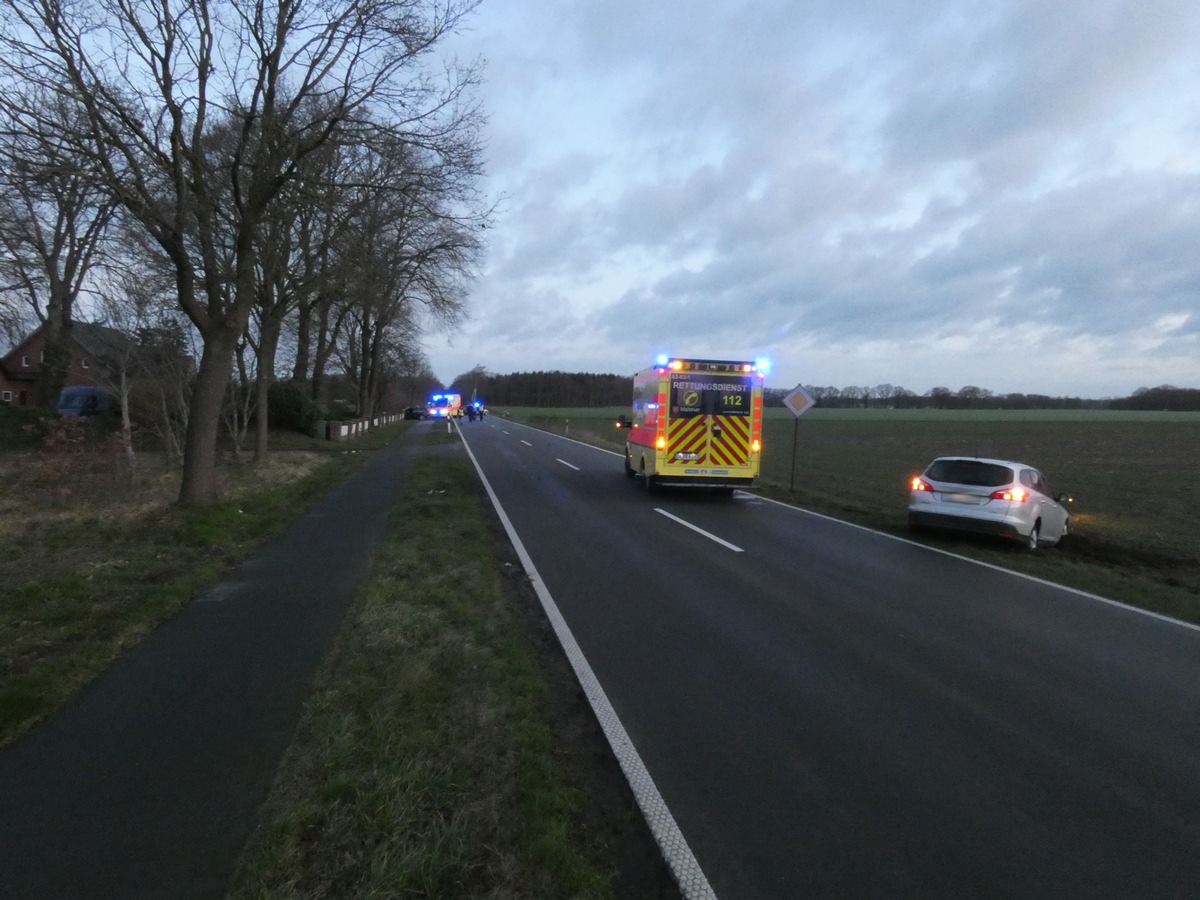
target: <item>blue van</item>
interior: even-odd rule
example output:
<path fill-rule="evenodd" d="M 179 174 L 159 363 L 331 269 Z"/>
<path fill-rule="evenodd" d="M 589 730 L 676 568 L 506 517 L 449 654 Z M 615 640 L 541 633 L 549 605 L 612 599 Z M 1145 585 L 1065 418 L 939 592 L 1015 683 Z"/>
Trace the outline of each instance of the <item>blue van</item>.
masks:
<path fill-rule="evenodd" d="M 57 411 L 60 416 L 68 417 L 100 415 L 110 412 L 114 407 L 112 394 L 93 386 L 69 386 L 62 389 L 58 402 Z"/>

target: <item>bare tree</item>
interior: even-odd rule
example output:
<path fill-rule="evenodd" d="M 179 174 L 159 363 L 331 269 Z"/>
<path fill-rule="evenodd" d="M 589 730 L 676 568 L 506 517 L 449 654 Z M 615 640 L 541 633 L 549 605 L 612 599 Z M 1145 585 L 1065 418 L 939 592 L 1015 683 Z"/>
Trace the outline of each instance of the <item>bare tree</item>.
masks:
<path fill-rule="evenodd" d="M 474 203 L 470 185 L 478 169 L 478 157 L 464 149 L 452 155 L 435 154 L 411 141 L 378 141 L 369 148 L 347 148 L 338 160 L 349 188 L 325 199 L 333 239 L 324 245 L 322 269 L 315 281 L 320 287 L 309 302 L 300 301 L 294 377 L 303 377 L 311 366 L 314 398 L 319 400 L 327 363 L 334 358 L 355 388 L 357 413 L 368 416 L 378 412 L 387 361 L 411 351 L 403 345 L 414 342 L 424 322 L 449 327 L 463 318 L 465 281 L 472 276 L 482 246 L 480 236 L 490 213 Z"/>
<path fill-rule="evenodd" d="M 981 405 L 986 400 L 992 398 L 992 391 L 977 386 L 969 385 L 960 389 L 958 396 L 966 408 L 974 408 Z"/>
<path fill-rule="evenodd" d="M 62 0 L 0 0 L 0 101 L 32 129 L 45 132 L 55 126 L 43 112 L 22 101 L 22 87 L 53 89 L 72 103 L 87 126 L 65 135 L 101 169 L 104 187 L 141 223 L 174 264 L 179 305 L 202 336 L 203 347 L 190 410 L 180 502 L 190 506 L 216 500 L 216 446 L 221 406 L 231 377 L 233 356 L 257 296 L 258 237 L 267 210 L 284 187 L 295 179 L 300 162 L 339 135 L 361 141 L 385 130 L 448 156 L 474 145 L 478 117 L 468 101 L 477 70 L 447 68 L 445 80 L 435 80 L 423 60 L 476 4 L 477 0 L 279 0 L 272 4 L 251 0 L 165 0 L 156 6 L 105 0 L 80 5 Z M 227 139 L 211 140 L 222 129 Z"/>
<path fill-rule="evenodd" d="M 840 396 L 843 401 L 848 401 L 844 404 L 849 407 L 855 407 L 859 405 L 859 401 L 862 401 L 862 405 L 866 406 L 868 402 L 868 393 L 865 388 L 858 386 L 846 386 L 841 389 Z"/>
<path fill-rule="evenodd" d="M 0 113 L 0 249 L 5 259 L 5 273 L 13 291 L 23 297 L 36 320 L 43 325 L 44 348 L 39 385 L 40 406 L 53 412 L 71 367 L 70 333 L 76 302 L 96 261 L 117 205 L 98 183 L 88 163 L 62 135 L 77 129 L 80 123 L 75 108 L 47 91 L 26 95 L 25 102 L 36 107 L 48 123 L 57 123 L 58 129 L 25 131 L 8 116 Z"/>
<path fill-rule="evenodd" d="M 871 396 L 877 401 L 877 405 L 885 406 L 890 404 L 897 390 L 891 383 L 883 383 L 875 386 L 871 389 Z"/>
<path fill-rule="evenodd" d="M 109 341 L 109 364 L 100 374 L 101 381 L 118 398 L 122 422 L 122 444 L 132 474 L 138 469 L 133 439 L 134 426 L 156 432 L 162 442 L 168 467 L 182 461 L 182 438 L 186 421 L 194 352 L 170 293 L 170 275 L 137 253 L 137 233 L 118 228 L 120 250 L 136 256 L 113 256 L 97 275 L 98 301 L 93 308 L 101 323 L 123 337 Z"/>

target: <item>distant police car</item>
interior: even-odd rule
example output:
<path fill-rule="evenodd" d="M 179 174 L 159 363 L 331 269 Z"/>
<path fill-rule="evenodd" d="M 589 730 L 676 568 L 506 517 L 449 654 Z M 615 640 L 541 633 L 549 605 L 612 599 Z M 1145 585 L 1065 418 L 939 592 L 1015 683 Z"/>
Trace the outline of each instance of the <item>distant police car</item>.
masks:
<path fill-rule="evenodd" d="M 943 457 L 934 460 L 922 474 L 911 479 L 908 521 L 910 528 L 933 528 L 993 535 L 1017 541 L 1033 549 L 1044 544 L 1055 544 L 1068 534 L 1070 495 L 1063 493 L 1054 494 L 1038 469 L 1019 462 L 969 457 Z"/>

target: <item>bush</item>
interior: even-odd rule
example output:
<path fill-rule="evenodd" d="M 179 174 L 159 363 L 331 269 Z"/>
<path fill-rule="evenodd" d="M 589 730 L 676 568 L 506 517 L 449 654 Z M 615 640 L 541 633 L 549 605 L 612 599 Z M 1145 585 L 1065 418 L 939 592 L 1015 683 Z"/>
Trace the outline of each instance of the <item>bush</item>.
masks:
<path fill-rule="evenodd" d="M 47 414 L 35 407 L 22 407 L 9 404 L 0 404 L 0 450 L 28 449 L 40 446 L 45 438 Z"/>
<path fill-rule="evenodd" d="M 276 382 L 271 385 L 269 395 L 269 424 L 280 429 L 295 431 L 310 436 L 315 436 L 317 423 L 321 416 L 320 408 L 313 400 L 302 383 L 290 382 Z"/>

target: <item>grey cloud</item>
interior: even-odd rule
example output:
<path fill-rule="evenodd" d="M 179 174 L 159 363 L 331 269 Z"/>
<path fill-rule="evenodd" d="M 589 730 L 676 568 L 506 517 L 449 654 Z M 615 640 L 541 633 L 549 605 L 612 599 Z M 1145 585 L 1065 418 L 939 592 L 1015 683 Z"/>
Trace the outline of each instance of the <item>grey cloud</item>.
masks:
<path fill-rule="evenodd" d="M 874 340 L 916 346 L 928 338 L 973 334 L 984 320 L 1024 324 L 1056 340 L 1113 341 L 1166 317 L 1193 316 L 1164 340 L 1163 355 L 1179 371 L 1200 330 L 1200 265 L 1192 262 L 1200 234 L 1200 178 L 1186 138 L 1200 133 L 1196 103 L 1171 110 L 1189 119 L 1141 121 L 1139 115 L 1160 114 L 1169 72 L 1194 69 L 1200 8 L 1183 0 L 1023 2 L 793 2 L 658 4 L 594 0 L 555 9 L 518 65 L 501 64 L 507 104 L 545 79 L 566 78 L 580 104 L 608 99 L 605 135 L 570 157 L 547 160 L 537 117 L 497 122 L 499 180 L 510 195 L 477 303 L 495 323 L 477 333 L 500 358 L 543 356 L 540 367 L 565 368 L 607 358 L 628 360 L 657 348 L 706 345 L 716 353 L 771 344 L 842 348 Z M 1176 137 L 1185 155 L 1175 173 L 1136 164 L 1122 144 L 1131 134 L 1157 135 L 1150 125 Z M 917 385 L 921 375 L 892 370 L 876 377 Z M 614 299 L 583 300 L 601 277 Z M 981 373 L 971 380 L 1000 388 L 1005 379 Z M 1002 367 L 1007 356 L 997 351 L 986 362 Z"/>

